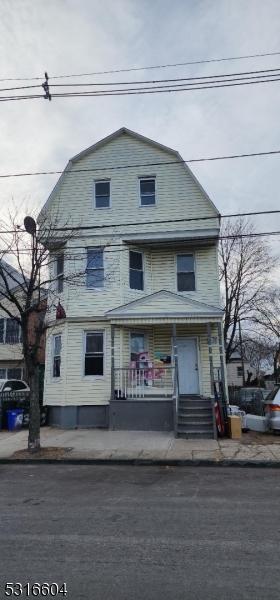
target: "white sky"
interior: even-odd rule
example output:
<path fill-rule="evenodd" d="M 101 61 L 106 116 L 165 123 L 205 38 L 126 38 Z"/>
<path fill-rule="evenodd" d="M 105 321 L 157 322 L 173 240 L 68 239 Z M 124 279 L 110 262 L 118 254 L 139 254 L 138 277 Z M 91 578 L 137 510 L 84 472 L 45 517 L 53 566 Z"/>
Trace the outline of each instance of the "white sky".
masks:
<path fill-rule="evenodd" d="M 275 51 L 279 51 L 280 4 L 278 0 L 130 0 L 6 0 L 0 0 L 0 77 L 43 76 L 45 70 L 51 75 L 156 64 Z M 189 158 L 280 149 L 279 124 L 280 82 L 269 84 L 173 94 L 107 98 L 36 100 L 1 103 L 0 120 L 0 173 L 40 170 L 63 169 L 69 158 L 121 126 L 125 126 L 179 151 L 185 160 Z M 202 164 L 191 167 L 221 212 L 279 208 L 279 157 L 253 158 Z M 280 66 L 280 56 L 117 75 L 92 77 L 91 81 L 128 80 L 218 74 Z M 52 176 L 0 180 L 0 203 L 2 216 L 13 201 L 17 207 L 41 208 L 57 179 Z M 280 229 L 280 216 L 255 218 L 257 229 Z M 0 87 L 10 87 L 11 82 L 1 82 Z"/>

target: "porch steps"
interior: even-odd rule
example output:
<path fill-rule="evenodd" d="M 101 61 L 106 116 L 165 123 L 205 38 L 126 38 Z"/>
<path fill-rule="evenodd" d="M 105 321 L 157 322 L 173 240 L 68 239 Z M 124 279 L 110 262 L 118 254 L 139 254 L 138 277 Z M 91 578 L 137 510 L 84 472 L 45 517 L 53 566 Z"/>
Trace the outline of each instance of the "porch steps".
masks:
<path fill-rule="evenodd" d="M 189 439 L 214 439 L 215 437 L 212 402 L 210 398 L 204 398 L 200 396 L 180 396 L 178 403 L 177 428 L 176 433 L 178 437 Z"/>

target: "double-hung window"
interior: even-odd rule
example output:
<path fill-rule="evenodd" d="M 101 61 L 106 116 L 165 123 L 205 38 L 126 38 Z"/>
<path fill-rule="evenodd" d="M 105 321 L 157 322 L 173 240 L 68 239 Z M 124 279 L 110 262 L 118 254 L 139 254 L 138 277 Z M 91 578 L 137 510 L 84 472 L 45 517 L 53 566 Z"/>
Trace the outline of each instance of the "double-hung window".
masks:
<path fill-rule="evenodd" d="M 21 342 L 21 328 L 19 323 L 15 319 L 9 318 L 0 318 L 0 343 L 9 344 L 16 344 Z"/>
<path fill-rule="evenodd" d="M 153 177 L 145 178 L 140 178 L 139 182 L 140 188 L 140 205 L 143 206 L 148 206 L 155 205 L 156 201 L 155 190 L 155 178 Z"/>
<path fill-rule="evenodd" d="M 61 254 L 57 255 L 56 258 L 56 270 L 57 288 L 57 292 L 59 293 L 63 292 L 63 288 L 64 268 L 64 256 L 62 252 Z"/>
<path fill-rule="evenodd" d="M 11 318 L 7 318 L 6 321 L 5 343 L 8 344 L 16 344 L 20 342 L 21 340 L 21 330 L 20 325 L 16 320 Z"/>
<path fill-rule="evenodd" d="M 178 291 L 195 291 L 195 271 L 194 254 L 181 254 L 177 256 L 177 287 Z"/>
<path fill-rule="evenodd" d="M 61 365 L 61 335 L 54 335 L 53 338 L 53 376 L 54 378 L 58 378 L 60 377 Z"/>
<path fill-rule="evenodd" d="M 95 208 L 109 208 L 110 206 L 110 181 L 108 180 L 100 180 L 94 182 L 94 190 L 95 204 Z"/>
<path fill-rule="evenodd" d="M 84 371 L 84 376 L 103 376 L 104 372 L 104 333 L 101 331 L 97 332 L 85 332 L 85 348 Z"/>
<path fill-rule="evenodd" d="M 144 284 L 143 261 L 143 256 L 142 252 L 130 251 L 129 254 L 129 284 L 131 289 L 144 290 Z"/>
<path fill-rule="evenodd" d="M 87 288 L 100 288 L 104 287 L 104 263 L 103 248 L 96 247 L 94 248 L 87 248 L 87 253 L 86 282 Z"/>

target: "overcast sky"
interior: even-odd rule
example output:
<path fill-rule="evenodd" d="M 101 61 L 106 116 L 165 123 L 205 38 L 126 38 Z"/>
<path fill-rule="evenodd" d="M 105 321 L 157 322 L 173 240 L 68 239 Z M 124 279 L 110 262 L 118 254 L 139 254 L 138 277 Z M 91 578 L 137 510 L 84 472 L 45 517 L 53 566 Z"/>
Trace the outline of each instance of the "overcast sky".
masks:
<path fill-rule="evenodd" d="M 0 78 L 42 76 L 47 69 L 49 75 L 103 70 L 268 52 L 280 51 L 280 0 L 141 0 L 4 0 L 0 0 Z M 224 89 L 129 97 L 39 100 L 1 103 L 0 120 L 0 173 L 64 168 L 69 158 L 120 127 L 125 126 L 179 151 L 185 160 L 190 158 L 280 149 L 279 128 L 280 82 Z M 221 212 L 279 208 L 279 156 L 254 158 L 209 163 L 191 167 Z M 211 64 L 125 74 L 125 80 L 227 73 L 280 66 L 280 56 Z M 16 205 L 41 208 L 56 181 L 53 176 L 0 180 L 1 213 L 4 213 L 13 200 Z M 280 218 L 258 218 L 255 222 L 259 230 L 280 228 Z M 124 75 L 91 77 L 92 81 L 124 80 Z M 1 87 L 9 87 L 12 82 L 1 82 Z"/>

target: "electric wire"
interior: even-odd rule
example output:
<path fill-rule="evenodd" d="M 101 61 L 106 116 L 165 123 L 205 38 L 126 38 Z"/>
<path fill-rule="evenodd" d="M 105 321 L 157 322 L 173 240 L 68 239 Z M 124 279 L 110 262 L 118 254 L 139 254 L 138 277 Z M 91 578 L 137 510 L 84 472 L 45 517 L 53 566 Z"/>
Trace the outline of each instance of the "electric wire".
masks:
<path fill-rule="evenodd" d="M 278 56 L 280 55 L 280 51 L 271 51 L 273 52 L 268 52 L 234 56 L 218 58 L 202 59 L 172 63 L 168 63 L 156 65 L 152 65 L 137 67 L 119 68 L 115 69 L 94 71 L 90 72 L 55 75 L 49 77 L 49 79 L 58 79 L 74 77 L 94 76 L 97 75 L 119 73 L 148 70 L 169 68 L 201 64 L 216 63 L 230 61 L 234 61 L 255 58 Z M 40 76 L 34 76 L 32 77 L 11 77 L 1 78 L 0 81 L 30 81 L 35 80 L 39 81 L 43 78 Z"/>

